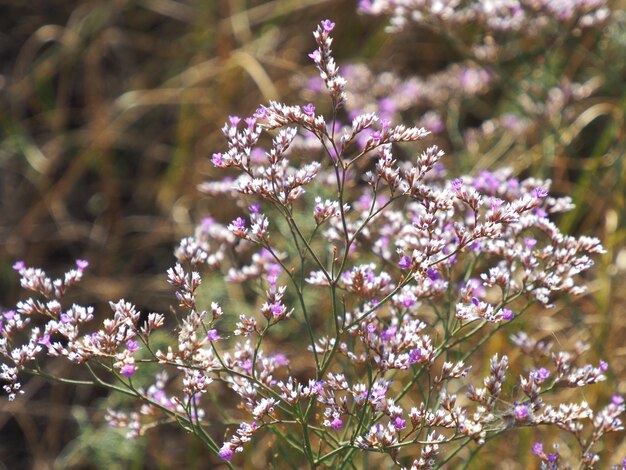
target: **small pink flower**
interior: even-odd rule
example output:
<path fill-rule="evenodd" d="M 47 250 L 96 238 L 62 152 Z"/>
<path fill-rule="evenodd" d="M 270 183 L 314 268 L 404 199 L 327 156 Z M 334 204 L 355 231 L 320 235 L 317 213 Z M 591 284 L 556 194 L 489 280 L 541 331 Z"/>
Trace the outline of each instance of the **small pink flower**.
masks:
<path fill-rule="evenodd" d="M 520 421 L 525 421 L 528 417 L 528 407 L 525 405 L 516 405 L 514 409 L 514 414 L 516 419 Z"/>
<path fill-rule="evenodd" d="M 220 449 L 219 454 L 222 459 L 227 461 L 231 461 L 234 453 L 229 443 L 227 443 Z"/>
<path fill-rule="evenodd" d="M 332 422 L 331 421 L 330 427 L 335 430 L 339 430 L 343 427 L 343 423 L 341 419 L 337 417 L 335 417 Z"/>
<path fill-rule="evenodd" d="M 324 31 L 328 33 L 332 31 L 335 26 L 335 23 L 327 19 L 321 21 L 321 25 L 324 30 Z"/>
<path fill-rule="evenodd" d="M 412 265 L 412 261 L 411 258 L 405 255 L 404 255 L 398 263 L 398 266 L 402 269 L 410 269 Z"/>
<path fill-rule="evenodd" d="M 16 261 L 12 267 L 14 270 L 19 272 L 20 270 L 25 269 L 26 266 L 24 261 Z"/>
<path fill-rule="evenodd" d="M 121 369 L 121 373 L 126 377 L 129 378 L 133 376 L 135 374 L 136 370 L 134 364 L 124 364 Z"/>
<path fill-rule="evenodd" d="M 77 259 L 76 261 L 76 265 L 79 270 L 81 271 L 85 269 L 89 266 L 89 262 L 86 260 L 81 259 Z"/>
<path fill-rule="evenodd" d="M 397 416 L 394 420 L 393 424 L 396 430 L 398 430 L 398 431 L 403 429 L 406 428 L 406 420 L 402 419 L 401 417 Z"/>
<path fill-rule="evenodd" d="M 513 311 L 507 308 L 503 308 L 505 309 L 502 309 L 502 316 L 503 320 L 508 321 L 512 320 L 514 317 Z"/>
<path fill-rule="evenodd" d="M 126 343 L 127 348 L 130 353 L 133 353 L 139 349 L 139 343 L 136 341 L 131 340 L 133 339 L 129 339 Z"/>

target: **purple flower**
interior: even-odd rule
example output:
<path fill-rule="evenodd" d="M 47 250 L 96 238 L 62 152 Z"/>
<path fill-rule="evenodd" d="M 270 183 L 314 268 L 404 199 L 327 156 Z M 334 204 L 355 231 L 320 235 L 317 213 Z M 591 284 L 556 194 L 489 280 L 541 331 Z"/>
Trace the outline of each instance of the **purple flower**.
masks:
<path fill-rule="evenodd" d="M 239 123 L 241 120 L 241 118 L 237 116 L 229 116 L 228 118 L 231 125 L 231 126 L 236 127 Z"/>
<path fill-rule="evenodd" d="M 246 223 L 244 219 L 240 217 L 239 217 L 234 220 L 233 224 L 236 229 L 241 230 L 245 229 L 246 225 Z"/>
<path fill-rule="evenodd" d="M 284 354 L 280 353 L 278 353 L 274 355 L 273 354 L 272 358 L 277 366 L 286 366 L 290 363 L 289 362 L 287 358 Z"/>
<path fill-rule="evenodd" d="M 525 405 L 516 405 L 514 409 L 514 414 L 516 419 L 520 421 L 523 421 L 527 419 L 528 415 L 528 407 Z"/>
<path fill-rule="evenodd" d="M 132 354 L 133 353 L 139 349 L 139 344 L 138 342 L 131 339 L 129 339 L 126 343 L 127 348 L 130 353 Z"/>
<path fill-rule="evenodd" d="M 312 392 L 316 394 L 321 394 L 324 390 L 325 382 L 323 381 L 317 381 L 313 384 L 312 388 Z"/>
<path fill-rule="evenodd" d="M 311 103 L 309 103 L 302 108 L 302 109 L 305 114 L 312 117 L 315 113 L 315 106 Z"/>
<path fill-rule="evenodd" d="M 380 336 L 383 341 L 388 341 L 392 339 L 395 335 L 397 328 L 393 326 L 383 331 Z"/>
<path fill-rule="evenodd" d="M 136 369 L 134 365 L 135 364 L 124 364 L 121 369 L 121 373 L 126 377 L 128 378 L 132 377 L 135 373 Z"/>
<path fill-rule="evenodd" d="M 452 188 L 456 191 L 460 191 L 463 185 L 463 179 L 459 178 L 458 178 L 452 180 Z"/>
<path fill-rule="evenodd" d="M 544 454 L 543 445 L 541 442 L 537 442 L 533 445 L 532 450 L 532 451 L 535 455 L 539 456 L 543 456 Z"/>
<path fill-rule="evenodd" d="M 549 194 L 548 193 L 545 189 L 541 187 L 538 187 L 534 189 L 531 194 L 537 199 L 540 199 L 545 197 Z"/>
<path fill-rule="evenodd" d="M 220 339 L 220 337 L 217 330 L 216 329 L 212 329 L 207 332 L 207 339 L 210 341 L 216 341 Z"/>
<path fill-rule="evenodd" d="M 82 270 L 86 269 L 89 265 L 89 262 L 86 260 L 81 259 L 77 259 L 76 261 L 76 265 L 78 269 L 82 271 Z"/>
<path fill-rule="evenodd" d="M 326 19 L 321 21 L 321 25 L 324 30 L 324 31 L 328 33 L 332 31 L 335 26 L 335 23 L 330 20 Z"/>
<path fill-rule="evenodd" d="M 254 116 L 257 119 L 265 119 L 267 116 L 267 109 L 265 106 L 261 106 L 255 111 Z"/>
<path fill-rule="evenodd" d="M 25 269 L 26 266 L 24 261 L 16 261 L 12 267 L 14 270 L 19 272 L 20 270 Z"/>
<path fill-rule="evenodd" d="M 406 295 L 402 298 L 401 302 L 402 306 L 406 308 L 410 308 L 411 307 L 415 304 L 415 299 L 408 295 Z"/>
<path fill-rule="evenodd" d="M 539 384 L 543 383 L 550 375 L 551 374 L 549 370 L 543 367 L 539 369 L 538 369 L 530 374 L 534 377 L 534 381 Z"/>
<path fill-rule="evenodd" d="M 50 346 L 50 334 L 45 334 L 45 335 L 41 337 L 38 341 L 38 344 L 45 346 Z"/>
<path fill-rule="evenodd" d="M 330 424 L 330 427 L 335 430 L 339 430 L 343 427 L 343 423 L 341 419 L 337 417 L 336 416 Z"/>
<path fill-rule="evenodd" d="M 495 210 L 501 207 L 504 202 L 502 199 L 494 197 L 492 197 L 491 199 L 490 197 L 491 208 Z"/>
<path fill-rule="evenodd" d="M 624 398 L 621 396 L 617 395 L 613 395 L 611 398 L 611 401 L 613 404 L 618 406 L 623 404 L 624 402 Z"/>
<path fill-rule="evenodd" d="M 409 352 L 409 362 L 411 363 L 415 363 L 420 361 L 422 357 L 421 347 L 416 349 L 414 349 Z"/>
<path fill-rule="evenodd" d="M 406 420 L 402 419 L 401 417 L 397 416 L 394 420 L 393 424 L 396 430 L 398 430 L 398 431 L 403 429 L 406 428 Z"/>
<path fill-rule="evenodd" d="M 220 449 L 219 454 L 222 459 L 227 461 L 231 461 L 234 453 L 229 443 L 227 443 Z"/>
<path fill-rule="evenodd" d="M 435 281 L 440 279 L 440 276 L 438 270 L 432 268 L 430 268 L 426 270 L 426 275 L 430 280 Z"/>
<path fill-rule="evenodd" d="M 514 317 L 514 315 L 511 309 L 505 308 L 503 309 L 502 310 L 502 317 L 505 321 L 509 321 L 513 319 Z"/>
<path fill-rule="evenodd" d="M 316 50 L 314 51 L 308 55 L 313 61 L 317 63 L 317 62 L 321 61 L 321 53 L 318 51 L 320 50 Z"/>
<path fill-rule="evenodd" d="M 214 153 L 211 160 L 214 166 L 220 168 L 225 166 L 223 155 L 222 153 Z"/>
<path fill-rule="evenodd" d="M 402 269 L 410 269 L 412 265 L 412 259 L 409 257 L 405 255 L 403 255 L 401 259 L 398 263 L 398 266 Z"/>
<path fill-rule="evenodd" d="M 281 304 L 277 302 L 274 303 L 270 305 L 270 309 L 274 317 L 275 318 L 279 318 L 285 314 L 286 310 L 286 308 Z"/>
<path fill-rule="evenodd" d="M 599 366 L 600 370 L 605 371 L 609 370 L 608 369 L 608 363 L 603 360 L 600 360 L 599 362 Z"/>
<path fill-rule="evenodd" d="M 248 206 L 248 210 L 252 213 L 254 214 L 258 214 L 260 210 L 260 205 L 256 203 Z"/>
<path fill-rule="evenodd" d="M 253 129 L 256 123 L 256 118 L 252 117 L 249 117 L 245 119 L 245 123 L 247 124 L 249 129 Z"/>
<path fill-rule="evenodd" d="M 524 238 L 524 243 L 526 247 L 526 248 L 530 249 L 534 248 L 537 244 L 537 240 L 533 238 Z"/>

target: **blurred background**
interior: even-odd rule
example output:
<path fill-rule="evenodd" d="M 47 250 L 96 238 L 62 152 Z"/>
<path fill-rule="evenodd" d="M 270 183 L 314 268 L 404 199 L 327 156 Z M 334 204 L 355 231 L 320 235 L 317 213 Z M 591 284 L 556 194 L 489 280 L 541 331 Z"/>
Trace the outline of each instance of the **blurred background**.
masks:
<path fill-rule="evenodd" d="M 207 214 L 229 221 L 228 206 L 201 196 L 195 186 L 213 176 L 210 154 L 225 149 L 221 128 L 228 115 L 248 116 L 269 99 L 301 104 L 317 99 L 309 80 L 317 74 L 307 55 L 315 48 L 311 33 L 321 18 L 336 20 L 334 49 L 336 60 L 346 71 L 355 112 L 373 106 L 408 124 L 416 122 L 434 131 L 433 139 L 449 153 L 444 162 L 453 174 L 479 173 L 481 169 L 511 167 L 516 175 L 552 178 L 554 194 L 572 196 L 577 208 L 556 221 L 565 232 L 600 236 L 607 251 L 589 275 L 590 293 L 581 300 L 559 306 L 549 327 L 567 333 L 573 325 L 582 325 L 595 356 L 611 361 L 609 384 L 590 391 L 605 399 L 614 389 L 626 394 L 626 351 L 622 339 L 626 333 L 626 170 L 624 163 L 626 136 L 626 2 L 607 2 L 611 18 L 587 29 L 570 22 L 558 22 L 540 33 L 494 35 L 498 58 L 477 55 L 476 42 L 490 44 L 481 28 L 465 27 L 452 32 L 435 24 L 409 27 L 390 35 L 388 17 L 358 14 L 356 0 L 251 1 L 247 0 L 122 0 L 96 1 L 34 0 L 27 2 L 0 0 L 0 307 L 10 308 L 22 296 L 12 264 L 18 259 L 58 276 L 80 258 L 91 261 L 87 276 L 69 299 L 93 306 L 106 316 L 108 301 L 125 298 L 144 310 L 166 312 L 173 300 L 164 273 L 173 263 L 173 248 Z M 0 468 L 210 468 L 204 448 L 173 428 L 151 432 L 136 443 L 105 427 L 102 416 L 110 401 L 100 391 L 50 384 L 35 378 L 26 387 L 26 398 L 12 403 L 0 397 Z M 491 454 L 501 468 L 531 468 L 499 457 L 498 439 Z"/>

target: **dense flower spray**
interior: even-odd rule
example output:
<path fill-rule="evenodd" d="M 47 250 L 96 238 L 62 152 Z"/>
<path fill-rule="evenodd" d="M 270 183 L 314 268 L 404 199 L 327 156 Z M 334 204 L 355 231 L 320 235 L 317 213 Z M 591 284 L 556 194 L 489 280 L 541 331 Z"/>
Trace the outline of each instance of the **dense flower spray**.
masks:
<path fill-rule="evenodd" d="M 108 421 L 136 436 L 156 422 L 170 419 L 198 437 L 230 466 L 258 434 L 272 432 L 285 452 L 302 456 L 312 468 L 323 465 L 339 469 L 367 451 L 404 469 L 434 468 L 496 436 L 524 427 L 551 425 L 570 433 L 579 445 L 579 460 L 590 467 L 598 460 L 593 447 L 606 433 L 622 430 L 623 399 L 617 395 L 599 412 L 584 401 L 562 401 L 555 391 L 604 381 L 607 363 L 583 364 L 581 344 L 573 354 L 536 339 L 522 328 L 515 328 L 509 345 L 492 356 L 481 378 L 481 364 L 473 363 L 478 351 L 499 332 L 551 307 L 562 294 L 579 295 L 586 291 L 579 274 L 592 266 L 592 256 L 604 252 L 598 239 L 588 237 L 575 238 L 561 233 L 550 217 L 573 207 L 569 198 L 549 196 L 550 182 L 531 178 L 520 180 L 506 170 L 449 178 L 440 162 L 444 151 L 427 143 L 428 129 L 391 123 L 374 112 L 353 114 L 346 123 L 340 120 L 348 99 L 346 81 L 331 54 L 333 22 L 324 20 L 313 34 L 318 47 L 310 54 L 330 100 L 329 118 L 312 104 L 294 105 L 271 102 L 248 118 L 230 117 L 223 129 L 228 149 L 212 155 L 211 162 L 226 178 L 201 185 L 206 194 L 239 200 L 240 215 L 227 224 L 208 218 L 174 251 L 178 261 L 166 274 L 175 291 L 177 323 L 166 347 L 154 340 L 153 331 L 171 327 L 168 315 L 153 313 L 143 316 L 127 301 L 111 302 L 112 316 L 99 327 L 86 326 L 93 318 L 92 308 L 63 305 L 64 291 L 80 281 L 89 264 L 82 260 L 61 279 L 51 280 L 43 271 L 16 262 L 23 288 L 39 294 L 2 313 L 0 349 L 4 387 L 12 400 L 21 392 L 20 373 L 45 374 L 43 356 L 61 356 L 89 371 L 92 383 L 136 398 L 136 409 L 110 411 Z M 255 300 L 242 312 L 227 304 L 201 300 L 203 270 L 220 271 L 227 282 L 240 283 Z M 555 466 L 559 453 L 546 453 L 540 441 L 531 450 L 548 466 Z M 519 362 L 510 373 L 512 349 L 524 351 Z M 159 374 L 147 377 L 142 369 L 157 364 Z M 227 417 L 229 424 L 215 425 L 217 416 Z"/>

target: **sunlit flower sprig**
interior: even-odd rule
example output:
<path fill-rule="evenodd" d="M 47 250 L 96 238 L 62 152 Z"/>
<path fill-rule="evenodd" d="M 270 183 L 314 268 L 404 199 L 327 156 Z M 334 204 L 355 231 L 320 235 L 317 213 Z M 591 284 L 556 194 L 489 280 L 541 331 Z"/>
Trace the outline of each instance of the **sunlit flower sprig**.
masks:
<path fill-rule="evenodd" d="M 178 262 L 166 273 L 176 305 L 170 314 L 142 313 L 125 299 L 110 303 L 113 314 L 98 327 L 91 326 L 93 309 L 62 304 L 65 290 L 80 281 L 88 263 L 81 261 L 61 279 L 51 280 L 43 271 L 15 263 L 24 288 L 39 294 L 2 313 L 0 349 L 4 387 L 12 400 L 22 391 L 20 377 L 24 372 L 46 376 L 44 356 L 60 356 L 87 370 L 89 380 L 56 377 L 61 381 L 104 387 L 132 398 L 124 410 L 109 410 L 108 423 L 128 429 L 128 436 L 138 437 L 157 422 L 172 421 L 196 436 L 218 457 L 232 467 L 261 434 L 272 433 L 284 454 L 304 459 L 310 467 L 351 465 L 366 453 L 401 468 L 436 468 L 500 435 L 528 427 L 552 426 L 572 435 L 579 448 L 579 460 L 590 467 L 598 460 L 594 448 L 604 435 L 622 430 L 623 399 L 617 395 L 598 413 L 586 402 L 563 401 L 558 389 L 583 387 L 606 380 L 607 362 L 583 363 L 581 344 L 574 353 L 554 349 L 522 329 L 512 334 L 510 347 L 491 356 L 485 377 L 481 376 L 481 348 L 498 333 L 520 323 L 531 312 L 540 316 L 564 294 L 581 295 L 586 291 L 579 274 L 593 266 L 591 257 L 604 252 L 599 240 L 591 237 L 576 238 L 561 233 L 550 217 L 573 207 L 569 198 L 549 196 L 550 181 L 515 178 L 508 169 L 449 178 L 440 162 L 445 152 L 426 142 L 429 132 L 422 127 L 395 124 L 373 113 L 359 114 L 342 123 L 346 81 L 331 54 L 333 23 L 325 19 L 313 34 L 318 48 L 310 55 L 326 87 L 332 110 L 329 118 L 318 113 L 314 104 L 292 105 L 272 101 L 245 119 L 232 115 L 222 129 L 229 148 L 213 154 L 210 161 L 226 178 L 204 184 L 201 189 L 212 196 L 237 198 L 240 214 L 228 223 L 207 218 L 174 250 Z M 244 306 L 226 301 L 206 301 L 206 296 L 220 296 L 203 279 L 204 271 L 220 272 L 224 282 L 240 283 L 250 300 Z M 559 453 L 546 453 L 540 441 L 531 451 L 547 465 L 555 465 Z M 168 345 L 153 340 L 155 330 L 168 331 Z M 512 364 L 514 347 L 523 352 L 520 363 Z"/>

